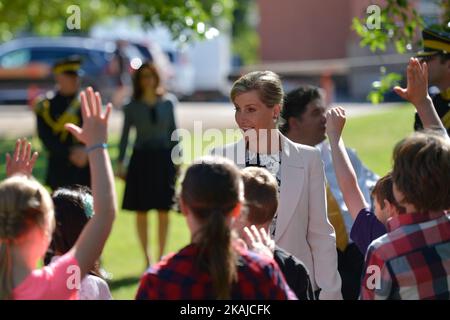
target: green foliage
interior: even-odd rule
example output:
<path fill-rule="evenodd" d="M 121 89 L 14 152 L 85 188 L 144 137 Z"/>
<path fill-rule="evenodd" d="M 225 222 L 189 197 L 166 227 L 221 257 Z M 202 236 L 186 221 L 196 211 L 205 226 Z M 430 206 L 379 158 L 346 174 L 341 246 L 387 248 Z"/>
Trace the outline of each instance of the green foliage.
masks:
<path fill-rule="evenodd" d="M 423 20 L 408 0 L 388 0 L 386 4 L 380 11 L 380 28 L 372 28 L 367 26 L 372 24 L 375 18 L 373 14 L 363 18 L 354 17 L 352 23 L 352 28 L 358 35 L 361 39 L 360 45 L 363 47 L 369 47 L 372 52 L 381 51 L 386 51 L 386 47 L 390 42 L 394 43 L 398 53 L 405 53 L 408 44 L 411 46 L 414 41 L 415 32 L 418 28 L 422 28 L 424 24 Z"/>
<path fill-rule="evenodd" d="M 254 64 L 258 62 L 259 35 L 254 21 L 252 21 L 252 15 L 257 12 L 257 5 L 255 0 L 240 0 L 236 1 L 233 13 L 233 18 L 232 35 L 233 39 L 232 48 L 233 53 L 237 55 L 241 58 L 244 65 L 249 64 Z"/>
<path fill-rule="evenodd" d="M 417 45 L 419 43 L 414 43 L 416 32 L 424 27 L 424 22 L 422 18 L 414 8 L 413 1 L 405 0 L 387 0 L 385 4 L 381 9 L 379 18 L 380 22 L 379 28 L 371 28 L 373 25 L 373 13 L 363 18 L 357 17 L 353 18 L 351 27 L 361 39 L 360 44 L 361 47 L 367 47 L 373 52 L 385 52 L 389 44 L 393 46 L 398 54 L 403 54 L 412 49 L 413 45 Z M 390 73 L 386 75 L 382 70 L 379 81 L 374 82 L 373 90 L 368 95 L 368 100 L 375 104 L 383 101 L 383 97 L 395 84 L 396 86 L 402 77 L 398 74 Z M 448 3 L 445 1 L 438 1 L 444 10 L 444 21 L 449 21 L 450 12 Z"/>
<path fill-rule="evenodd" d="M 373 82 L 371 91 L 366 98 L 374 104 L 379 104 L 385 99 L 383 95 L 396 85 L 398 85 L 402 78 L 401 74 L 395 73 L 391 73 L 385 74 L 384 69 L 382 67 L 380 79 L 381 80 Z"/>
<path fill-rule="evenodd" d="M 198 24 L 204 23 L 206 31 L 210 27 L 218 27 L 222 20 L 231 20 L 234 0 L 119 0 L 13 0 L 0 0 L 0 42 L 9 40 L 19 31 L 34 32 L 40 35 L 55 36 L 64 33 L 87 33 L 90 27 L 96 23 L 112 18 L 133 15 L 141 15 L 146 26 L 152 26 L 159 23 L 167 26 L 175 37 L 185 34 L 186 39 L 194 37 L 203 37 L 204 33 L 203 28 L 198 28 Z M 74 4 L 80 7 L 81 30 L 69 31 L 66 26 L 66 20 L 72 15 L 68 8 Z"/>
<path fill-rule="evenodd" d="M 245 30 L 237 37 L 233 38 L 232 49 L 233 53 L 241 57 L 243 64 L 246 65 L 258 63 L 258 55 L 257 55 L 260 42 L 259 41 L 259 37 L 255 30 Z"/>

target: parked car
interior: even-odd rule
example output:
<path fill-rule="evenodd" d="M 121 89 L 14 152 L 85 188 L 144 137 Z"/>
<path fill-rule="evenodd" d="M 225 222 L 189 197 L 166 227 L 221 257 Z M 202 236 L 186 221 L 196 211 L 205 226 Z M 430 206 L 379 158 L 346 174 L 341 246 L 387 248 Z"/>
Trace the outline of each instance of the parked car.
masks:
<path fill-rule="evenodd" d="M 80 56 L 83 60 L 80 72 L 82 86 L 90 85 L 102 92 L 107 100 L 111 100 L 115 89 L 114 71 L 111 66 L 115 56 L 116 42 L 80 37 L 26 37 L 15 39 L 0 45 L 0 103 L 27 103 L 38 94 L 43 93 L 54 88 L 54 82 L 51 67 L 56 61 L 69 56 L 76 55 Z M 126 50 L 127 60 L 130 62 L 137 59 L 144 60 L 144 57 L 137 48 Z"/>

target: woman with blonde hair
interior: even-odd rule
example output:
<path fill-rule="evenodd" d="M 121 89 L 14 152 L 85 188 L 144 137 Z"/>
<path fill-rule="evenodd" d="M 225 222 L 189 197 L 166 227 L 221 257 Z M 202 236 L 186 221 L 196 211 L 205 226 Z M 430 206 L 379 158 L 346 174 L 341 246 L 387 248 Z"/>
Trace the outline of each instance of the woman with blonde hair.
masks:
<path fill-rule="evenodd" d="M 342 299 L 341 290 L 341 279 L 337 270 L 336 238 L 334 230 L 327 218 L 324 170 L 319 150 L 312 147 L 295 143 L 286 138 L 277 128 L 278 121 L 283 103 L 283 90 L 280 78 L 272 71 L 255 71 L 242 76 L 233 85 L 230 96 L 235 108 L 235 119 L 244 136 L 239 142 L 213 149 L 212 154 L 224 156 L 232 160 L 241 168 L 254 166 L 266 168 L 277 180 L 279 189 L 279 206 L 271 226 L 271 233 L 277 245 L 291 253 L 303 262 L 310 272 L 313 288 L 321 293 L 319 299 Z"/>

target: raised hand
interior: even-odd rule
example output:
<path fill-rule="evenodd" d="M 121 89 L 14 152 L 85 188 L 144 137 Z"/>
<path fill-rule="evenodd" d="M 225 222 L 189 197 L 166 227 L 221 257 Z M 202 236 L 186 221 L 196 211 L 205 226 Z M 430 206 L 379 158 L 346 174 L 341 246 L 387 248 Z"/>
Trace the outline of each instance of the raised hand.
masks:
<path fill-rule="evenodd" d="M 32 173 L 35 163 L 38 157 L 38 153 L 35 151 L 31 157 L 31 144 L 25 139 L 17 139 L 13 158 L 8 152 L 6 155 L 6 173 L 7 177 L 20 173 L 25 175 L 29 177 Z"/>
<path fill-rule="evenodd" d="M 346 121 L 345 109 L 341 107 L 334 107 L 327 111 L 326 116 L 326 131 L 329 138 L 340 138 Z"/>
<path fill-rule="evenodd" d="M 275 244 L 274 242 L 264 228 L 261 228 L 259 231 L 253 224 L 250 228 L 246 227 L 244 229 L 247 238 L 246 240 L 249 250 L 253 251 L 266 256 L 273 259 L 273 252 L 275 248 Z"/>
<path fill-rule="evenodd" d="M 84 228 L 73 248 L 69 252 L 75 256 L 81 271 L 81 277 L 88 273 L 94 263 L 100 256 L 106 241 L 111 231 L 113 222 L 117 211 L 113 172 L 108 150 L 103 147 L 107 140 L 107 122 L 112 108 L 111 104 L 108 104 L 105 112 L 102 112 L 102 104 L 100 94 L 89 87 L 86 91 L 80 93 L 83 124 L 82 128 L 72 124 L 66 124 L 65 128 L 80 141 L 85 144 L 90 151 L 86 151 L 88 155 L 91 178 L 92 195 L 94 200 L 93 206 L 96 214 L 90 220 Z M 95 150 L 95 152 L 89 152 Z"/>
<path fill-rule="evenodd" d="M 398 86 L 394 87 L 394 91 L 402 98 L 409 101 L 416 106 L 422 104 L 425 100 L 429 99 L 428 90 L 428 67 L 425 62 L 421 64 L 417 58 L 411 58 L 408 65 L 407 70 L 407 88 L 402 88 Z"/>
<path fill-rule="evenodd" d="M 107 143 L 107 123 L 112 107 L 110 103 L 107 104 L 105 112 L 102 111 L 102 103 L 100 94 L 98 92 L 94 92 L 92 88 L 88 87 L 86 91 L 82 91 L 80 95 L 83 124 L 82 128 L 79 127 L 73 124 L 66 124 L 65 127 L 72 135 L 88 147 L 98 144 Z"/>

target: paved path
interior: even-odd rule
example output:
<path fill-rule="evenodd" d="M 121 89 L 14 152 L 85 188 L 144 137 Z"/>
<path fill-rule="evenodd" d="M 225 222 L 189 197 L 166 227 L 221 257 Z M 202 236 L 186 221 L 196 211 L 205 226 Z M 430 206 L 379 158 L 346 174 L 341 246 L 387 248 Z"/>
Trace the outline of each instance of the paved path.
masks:
<path fill-rule="evenodd" d="M 185 102 L 179 104 L 176 110 L 176 116 L 179 127 L 192 130 L 195 121 L 202 121 L 202 126 L 204 129 L 211 128 L 216 128 L 223 129 L 236 127 L 234 120 L 234 109 L 232 105 L 228 103 L 199 103 Z M 35 121 L 34 116 L 28 107 L 23 105 L 5 106 L 0 106 L 0 137 L 3 139 L 7 138 L 11 139 L 16 137 L 32 135 L 35 131 Z M 400 104 L 384 104 L 377 106 L 366 103 L 342 103 L 346 110 L 349 117 L 355 117 L 380 112 L 394 107 L 398 107 Z M 119 134 L 122 126 L 122 112 L 119 110 L 114 110 L 111 117 L 110 124 L 110 133 Z"/>

